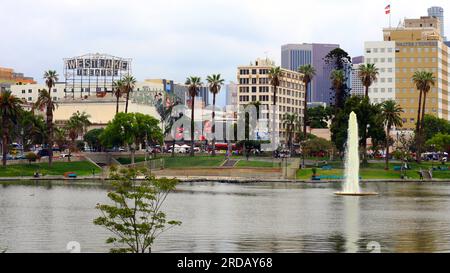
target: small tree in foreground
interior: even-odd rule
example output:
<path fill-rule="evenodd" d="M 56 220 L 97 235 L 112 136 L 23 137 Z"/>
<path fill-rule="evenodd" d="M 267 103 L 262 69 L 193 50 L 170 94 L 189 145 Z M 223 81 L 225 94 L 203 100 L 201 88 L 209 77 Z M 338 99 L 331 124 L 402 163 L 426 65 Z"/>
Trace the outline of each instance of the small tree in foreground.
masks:
<path fill-rule="evenodd" d="M 121 169 L 120 171 L 112 167 L 111 174 L 114 189 L 107 194 L 113 203 L 112 205 L 98 204 L 96 208 L 100 210 L 103 216 L 94 219 L 94 224 L 102 226 L 110 231 L 115 235 L 107 239 L 107 244 L 114 244 L 115 247 L 110 250 L 113 253 L 151 253 L 153 243 L 162 233 L 175 226 L 181 225 L 180 221 L 166 221 L 166 214 L 160 210 L 169 193 L 174 190 L 178 181 L 173 179 L 157 179 L 151 175 L 146 169 L 139 170 L 134 168 Z M 144 176 L 145 180 L 136 181 L 137 176 Z"/>

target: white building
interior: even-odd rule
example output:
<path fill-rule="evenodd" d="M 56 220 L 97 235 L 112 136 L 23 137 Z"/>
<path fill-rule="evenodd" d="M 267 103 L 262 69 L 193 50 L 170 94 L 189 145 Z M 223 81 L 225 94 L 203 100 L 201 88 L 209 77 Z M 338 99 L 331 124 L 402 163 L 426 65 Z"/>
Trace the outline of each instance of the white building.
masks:
<path fill-rule="evenodd" d="M 396 55 L 396 46 L 395 41 L 379 41 L 375 42 L 365 42 L 365 53 L 364 62 L 367 64 L 375 64 L 379 71 L 378 79 L 375 81 L 369 89 L 369 94 L 370 100 L 374 103 L 381 103 L 387 100 L 395 100 L 396 96 L 395 92 L 396 70 Z"/>

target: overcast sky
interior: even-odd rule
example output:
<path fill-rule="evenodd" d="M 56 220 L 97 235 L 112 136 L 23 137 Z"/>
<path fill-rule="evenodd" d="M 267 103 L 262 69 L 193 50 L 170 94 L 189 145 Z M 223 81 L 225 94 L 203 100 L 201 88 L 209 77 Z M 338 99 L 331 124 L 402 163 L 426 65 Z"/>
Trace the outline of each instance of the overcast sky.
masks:
<path fill-rule="evenodd" d="M 0 0 L 0 24 L 2 28 L 0 39 L 0 65 L 13 68 L 42 82 L 43 71 L 50 69 L 57 70 L 62 78 L 63 58 L 98 52 L 133 59 L 133 73 L 139 81 L 148 78 L 166 78 L 181 82 L 189 75 L 205 76 L 212 73 L 221 73 L 227 81 L 236 79 L 236 67 L 267 55 L 280 64 L 280 45 L 288 43 L 338 43 L 353 56 L 362 55 L 364 41 L 382 40 L 381 28 L 389 25 L 389 16 L 384 14 L 384 7 L 390 3 L 392 7 L 392 25 L 397 25 L 402 18 L 413 18 L 427 14 L 427 8 L 435 5 L 443 7 L 450 17 L 450 4 L 448 0 L 338 0 L 144 0 Z M 444 26 L 450 30 L 447 19 Z"/>

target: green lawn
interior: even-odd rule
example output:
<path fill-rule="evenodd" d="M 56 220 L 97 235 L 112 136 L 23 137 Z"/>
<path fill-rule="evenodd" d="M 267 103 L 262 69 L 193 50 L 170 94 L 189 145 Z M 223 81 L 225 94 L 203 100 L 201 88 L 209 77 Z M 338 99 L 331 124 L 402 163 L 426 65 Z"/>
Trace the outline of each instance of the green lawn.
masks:
<path fill-rule="evenodd" d="M 76 162 L 54 162 L 50 168 L 47 163 L 20 164 L 13 165 L 9 165 L 5 167 L 0 167 L 0 177 L 31 176 L 37 171 L 46 175 L 62 175 L 66 172 L 75 172 L 79 176 L 92 175 L 92 169 L 95 169 L 96 174 L 101 173 L 101 169 L 96 166 L 90 162 L 86 161 L 80 161 Z"/>
<path fill-rule="evenodd" d="M 388 171 L 384 170 L 385 165 L 384 162 L 379 162 L 375 163 L 371 163 L 368 167 L 361 168 L 360 175 L 362 179 L 401 179 L 401 172 L 393 170 L 394 166 L 400 166 L 400 164 L 391 164 Z M 416 163 L 410 163 L 411 170 L 405 171 L 405 175 L 410 179 L 419 179 L 420 177 L 418 173 L 419 169 L 426 170 L 430 169 L 433 163 L 425 162 L 420 165 Z M 337 164 L 330 164 L 331 166 L 336 165 L 340 167 L 329 170 L 322 170 L 321 168 L 317 168 L 317 176 L 344 176 L 344 170 Z M 305 170 L 298 170 L 297 174 L 297 178 L 307 180 L 311 179 L 313 169 L 309 168 Z M 433 178 L 438 179 L 450 179 L 450 171 L 433 171 Z M 434 164 L 435 168 L 439 164 Z"/>
<path fill-rule="evenodd" d="M 185 156 L 178 156 L 174 157 L 169 157 L 165 158 L 165 168 L 180 168 L 203 167 L 217 167 L 221 166 L 224 161 L 224 157 L 220 156 L 213 157 L 209 156 L 197 156 L 193 157 Z"/>
<path fill-rule="evenodd" d="M 240 160 L 235 167 L 250 168 L 279 168 L 279 164 L 271 162 L 259 161 L 248 161 L 244 159 L 245 160 Z"/>

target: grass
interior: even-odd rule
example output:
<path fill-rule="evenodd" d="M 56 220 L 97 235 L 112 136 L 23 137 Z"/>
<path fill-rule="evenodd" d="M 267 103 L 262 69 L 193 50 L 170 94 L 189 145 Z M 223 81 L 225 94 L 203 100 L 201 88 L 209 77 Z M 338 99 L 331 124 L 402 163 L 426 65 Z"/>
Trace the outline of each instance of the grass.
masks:
<path fill-rule="evenodd" d="M 43 174 L 48 175 L 64 175 L 65 172 L 75 172 L 79 176 L 83 176 L 92 175 L 92 170 L 94 169 L 96 174 L 101 173 L 101 169 L 96 166 L 90 162 L 86 161 L 78 161 L 76 162 L 54 162 L 51 168 L 47 163 L 17 164 L 13 165 L 9 165 L 5 167 L 0 167 L 0 177 L 22 177 L 33 176 L 36 171 Z"/>
<path fill-rule="evenodd" d="M 276 163 L 261 161 L 254 161 L 240 160 L 235 167 L 248 168 L 277 168 L 280 166 Z"/>
<path fill-rule="evenodd" d="M 401 166 L 395 163 L 390 164 L 390 170 L 384 170 L 385 165 L 384 162 L 378 162 L 376 163 L 372 163 L 365 167 L 361 167 L 360 172 L 360 177 L 363 179 L 401 179 L 401 172 L 393 170 L 394 166 Z M 433 164 L 429 162 L 423 162 L 422 164 L 412 163 L 409 164 L 411 170 L 405 171 L 405 174 L 408 179 L 419 179 L 420 177 L 418 173 L 420 169 L 424 170 L 428 170 L 433 166 L 438 166 L 438 164 Z M 321 170 L 321 168 L 317 168 L 317 176 L 344 176 L 344 171 L 341 162 L 339 165 L 336 161 L 336 164 L 329 164 L 335 168 L 331 170 Z M 307 180 L 311 179 L 312 173 L 312 167 L 304 170 L 297 170 L 297 178 L 300 179 Z M 450 179 L 450 171 L 433 171 L 433 178 L 438 179 Z"/>
<path fill-rule="evenodd" d="M 197 156 L 193 157 L 185 156 L 178 156 L 174 157 L 171 157 L 165 158 L 165 168 L 171 169 L 172 168 L 181 168 L 204 167 L 217 167 L 221 166 L 224 161 L 224 157 L 220 156 L 215 157 L 207 156 Z"/>

